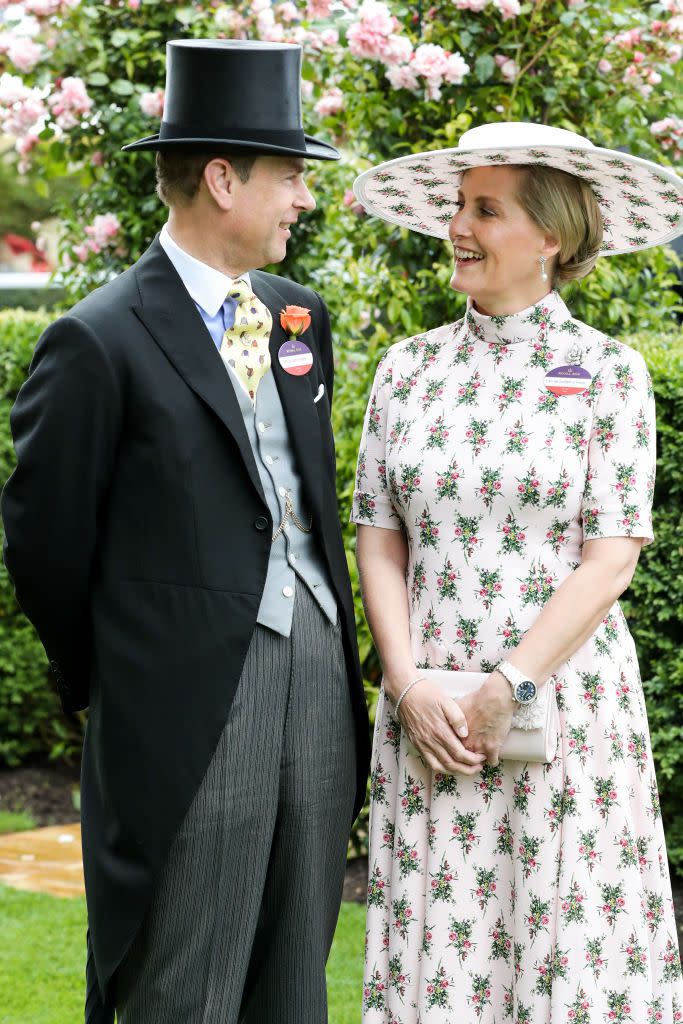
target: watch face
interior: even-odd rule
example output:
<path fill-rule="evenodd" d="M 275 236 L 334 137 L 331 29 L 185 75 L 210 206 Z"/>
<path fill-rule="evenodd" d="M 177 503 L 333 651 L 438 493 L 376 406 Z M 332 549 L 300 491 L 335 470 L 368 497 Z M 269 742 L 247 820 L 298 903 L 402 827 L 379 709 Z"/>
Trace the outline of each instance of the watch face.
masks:
<path fill-rule="evenodd" d="M 522 704 L 527 704 L 532 702 L 537 696 L 537 689 L 536 685 L 532 680 L 526 679 L 519 683 L 515 689 L 515 696 L 518 702 Z"/>

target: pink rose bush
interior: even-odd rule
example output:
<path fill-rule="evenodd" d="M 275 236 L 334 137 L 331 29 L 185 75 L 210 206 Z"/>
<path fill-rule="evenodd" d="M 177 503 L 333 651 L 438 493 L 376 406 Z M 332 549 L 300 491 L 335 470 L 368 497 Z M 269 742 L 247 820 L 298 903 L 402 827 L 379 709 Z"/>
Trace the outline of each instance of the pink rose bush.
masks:
<path fill-rule="evenodd" d="M 352 23 L 347 32 L 348 49 L 356 56 L 378 60 L 388 66 L 386 77 L 394 89 L 408 89 L 414 92 L 423 84 L 427 98 L 434 100 L 440 99 L 443 82 L 460 85 L 470 69 L 460 53 L 451 53 L 436 43 L 423 43 L 414 50 L 410 38 L 395 31 L 400 27 L 386 4 L 372 0 L 366 0 L 357 11 L 360 20 Z"/>
<path fill-rule="evenodd" d="M 49 175 L 52 158 L 62 174 L 66 151 L 70 165 L 81 169 L 89 183 L 77 208 L 63 212 L 71 245 L 64 247 L 76 263 L 69 282 L 87 278 L 103 252 L 111 261 L 130 244 L 128 232 L 150 192 L 149 161 L 140 180 L 141 195 L 112 192 L 121 144 L 153 131 L 164 112 L 163 67 L 159 52 L 144 55 L 143 34 L 153 30 L 162 38 L 178 37 L 189 24 L 195 36 L 292 42 L 304 47 L 304 78 L 301 91 L 306 127 L 315 134 L 317 121 L 324 120 L 319 132 L 338 144 L 362 155 L 393 155 L 396 126 L 401 125 L 399 152 L 454 145 L 463 130 L 486 119 L 527 119 L 533 110 L 546 109 L 549 120 L 571 124 L 591 136 L 592 110 L 614 110 L 614 127 L 603 116 L 595 142 L 614 143 L 609 131 L 627 131 L 635 152 L 680 160 L 680 124 L 672 115 L 671 100 L 683 53 L 683 0 L 614 0 L 609 10 L 587 0 L 547 0 L 541 11 L 518 0 L 434 0 L 420 8 L 393 0 L 188 0 L 184 5 L 143 3 L 139 0 L 87 0 L 88 19 L 79 8 L 79 0 L 0 0 L 4 16 L 0 31 L 0 130 L 12 139 L 20 169 Z M 353 174 L 347 150 L 342 164 L 338 208 L 346 216 L 359 214 L 356 201 L 342 200 Z M 615 115 L 621 97 L 633 96 L 648 103 L 647 127 L 639 114 Z M 98 217 L 110 217 L 115 209 L 119 228 L 105 237 Z M 571 60 L 572 76 L 563 79 L 562 67 Z M 561 91 L 550 86 L 552 82 L 563 81 Z M 130 235 L 139 245 L 140 229 Z"/>
<path fill-rule="evenodd" d="M 40 133 L 43 129 L 48 111 L 46 106 L 43 90 L 26 86 L 21 79 L 6 72 L 0 76 L 0 132 L 14 138 L 16 152 L 20 155 L 19 170 L 25 172 L 29 166 L 27 158 L 38 142 Z"/>
<path fill-rule="evenodd" d="M 680 0 L 671 0 L 668 9 L 673 16 L 669 19 L 653 18 L 631 28 L 620 31 L 606 41 L 609 58 L 603 58 L 605 68 L 609 63 L 609 69 L 620 69 L 622 84 L 633 89 L 644 98 L 649 98 L 663 80 L 662 66 L 677 64 L 683 55 L 683 17 L 679 12 Z"/>

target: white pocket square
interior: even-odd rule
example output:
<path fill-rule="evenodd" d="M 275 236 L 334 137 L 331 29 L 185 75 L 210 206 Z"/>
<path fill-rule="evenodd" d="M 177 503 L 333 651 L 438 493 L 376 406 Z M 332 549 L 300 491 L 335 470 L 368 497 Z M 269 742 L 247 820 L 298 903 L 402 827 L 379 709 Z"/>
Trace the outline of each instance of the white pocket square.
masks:
<path fill-rule="evenodd" d="M 325 389 L 324 383 L 321 383 L 318 390 L 316 397 L 314 399 L 314 403 L 317 403 L 323 396 Z"/>

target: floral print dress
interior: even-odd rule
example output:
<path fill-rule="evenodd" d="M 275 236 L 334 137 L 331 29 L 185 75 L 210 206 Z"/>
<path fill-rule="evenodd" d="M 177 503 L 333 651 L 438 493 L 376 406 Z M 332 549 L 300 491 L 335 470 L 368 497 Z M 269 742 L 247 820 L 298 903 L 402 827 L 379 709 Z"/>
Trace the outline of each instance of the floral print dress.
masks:
<path fill-rule="evenodd" d="M 377 709 L 371 781 L 370 869 L 363 1010 L 365 1024 L 586 1024 L 683 1020 L 683 989 L 668 869 L 644 700 L 634 645 L 623 615 L 616 603 L 592 636 L 554 675 L 562 730 L 556 757 L 550 765 L 505 761 L 472 777 L 432 773 L 412 751 L 382 694 Z M 611 537 L 652 538 L 650 512 L 654 482 L 655 428 L 652 387 L 641 355 L 574 319 L 555 292 L 515 316 L 485 317 L 470 305 L 463 320 L 391 346 L 378 368 L 363 430 L 352 518 L 358 524 L 405 531 L 409 548 L 407 578 L 412 646 L 417 666 L 488 672 L 518 644 L 546 601 L 581 561 L 583 539 Z M 550 387 L 549 371 L 566 364 L 587 370 L 584 386 Z"/>

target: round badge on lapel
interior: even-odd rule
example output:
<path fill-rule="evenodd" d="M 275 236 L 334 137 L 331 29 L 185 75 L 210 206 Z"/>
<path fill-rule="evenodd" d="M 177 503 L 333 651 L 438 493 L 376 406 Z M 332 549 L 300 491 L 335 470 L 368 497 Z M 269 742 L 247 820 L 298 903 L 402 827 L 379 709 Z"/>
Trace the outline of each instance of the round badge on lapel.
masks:
<path fill-rule="evenodd" d="M 306 344 L 296 339 L 291 339 L 282 344 L 278 352 L 278 357 L 280 364 L 285 371 L 291 375 L 298 376 L 306 374 L 309 372 L 313 364 L 313 356 L 311 351 Z"/>
<path fill-rule="evenodd" d="M 545 387 L 556 396 L 567 396 L 583 394 L 587 390 L 592 378 L 590 373 L 583 367 L 576 364 L 555 367 L 545 375 Z"/>

